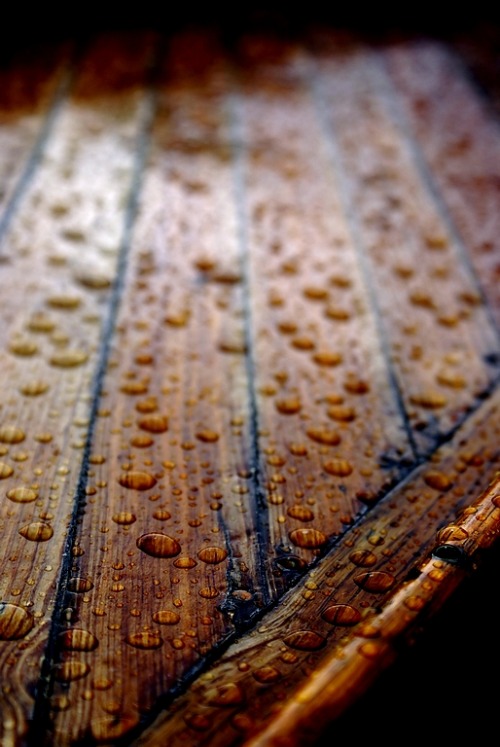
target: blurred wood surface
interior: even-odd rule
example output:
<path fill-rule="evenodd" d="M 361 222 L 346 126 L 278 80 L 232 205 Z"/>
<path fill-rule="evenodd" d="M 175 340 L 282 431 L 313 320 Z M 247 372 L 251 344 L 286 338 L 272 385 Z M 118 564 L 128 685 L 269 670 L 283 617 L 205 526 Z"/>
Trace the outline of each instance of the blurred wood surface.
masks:
<path fill-rule="evenodd" d="M 403 676 L 410 651 L 442 615 L 494 561 L 500 524 L 499 437 L 500 140 L 495 27 L 445 35 L 404 31 L 370 34 L 313 22 L 301 31 L 258 27 L 231 33 L 216 26 L 103 30 L 15 48 L 0 65 L 0 360 L 2 383 L 0 406 L 0 742 L 3 747 L 106 745 L 240 747 L 301 747 L 363 730 L 357 711 L 394 670 Z M 463 641 L 460 657 L 475 660 L 474 641 Z"/>

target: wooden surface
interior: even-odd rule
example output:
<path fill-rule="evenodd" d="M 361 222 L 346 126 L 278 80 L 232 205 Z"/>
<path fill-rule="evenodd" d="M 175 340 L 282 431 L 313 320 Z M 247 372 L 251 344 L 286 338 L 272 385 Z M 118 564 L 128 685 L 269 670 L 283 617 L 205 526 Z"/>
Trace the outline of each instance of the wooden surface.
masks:
<path fill-rule="evenodd" d="M 108 31 L 17 51 L 2 62 L 0 93 L 0 361 L 2 380 L 0 419 L 0 647 L 2 747 L 106 745 L 241 747 L 297 747 L 328 739 L 418 636 L 495 550 L 500 524 L 498 367 L 500 362 L 499 229 L 500 128 L 492 63 L 497 36 L 388 35 L 378 39 L 314 24 L 300 36 L 260 30 L 227 37 L 214 28 Z M 470 641 L 460 655 L 473 660 Z"/>

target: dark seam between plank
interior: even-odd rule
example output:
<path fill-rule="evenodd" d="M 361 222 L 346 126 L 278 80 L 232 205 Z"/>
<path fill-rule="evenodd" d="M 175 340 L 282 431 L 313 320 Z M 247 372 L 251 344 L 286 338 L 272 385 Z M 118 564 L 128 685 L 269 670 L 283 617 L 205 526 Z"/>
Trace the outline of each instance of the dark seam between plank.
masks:
<path fill-rule="evenodd" d="M 85 508 L 89 460 L 102 387 L 106 371 L 125 279 L 125 274 L 130 250 L 133 226 L 136 218 L 149 145 L 157 98 L 155 85 L 160 51 L 156 49 L 150 64 L 149 80 L 143 102 L 144 111 L 136 142 L 136 154 L 128 202 L 125 208 L 125 216 L 116 274 L 108 309 L 108 315 L 102 330 L 100 353 L 93 384 L 88 430 L 74 502 L 72 518 L 62 556 L 60 572 L 48 640 L 36 690 L 35 701 L 26 741 L 27 747 L 38 747 L 42 744 L 50 745 L 50 706 L 49 701 L 53 686 L 53 668 L 58 658 L 57 639 L 66 622 L 64 618 L 67 608 L 72 609 L 68 597 L 67 585 L 71 571 L 72 547 L 77 535 L 78 518 Z"/>

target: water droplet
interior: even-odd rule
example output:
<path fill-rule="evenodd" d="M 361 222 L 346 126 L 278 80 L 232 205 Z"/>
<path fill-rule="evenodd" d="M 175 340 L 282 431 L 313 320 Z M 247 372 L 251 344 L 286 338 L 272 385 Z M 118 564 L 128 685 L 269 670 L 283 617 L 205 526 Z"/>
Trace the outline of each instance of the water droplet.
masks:
<path fill-rule="evenodd" d="M 355 410 L 352 407 L 340 404 L 335 404 L 330 406 L 327 410 L 327 415 L 333 420 L 341 422 L 350 422 L 354 420 L 356 416 Z"/>
<path fill-rule="evenodd" d="M 52 332 L 55 328 L 55 323 L 53 319 L 49 316 L 43 312 L 36 312 L 32 317 L 29 322 L 27 326 L 30 331 L 44 333 L 48 333 Z"/>
<path fill-rule="evenodd" d="M 21 503 L 27 503 L 35 501 L 38 497 L 38 493 L 36 490 L 26 487 L 22 487 L 11 488 L 7 493 L 7 497 L 14 502 Z"/>
<path fill-rule="evenodd" d="M 52 366 L 63 368 L 70 368 L 79 366 L 86 362 L 88 358 L 88 354 L 81 350 L 73 349 L 64 349 L 66 350 L 57 351 L 50 357 L 49 362 Z"/>
<path fill-rule="evenodd" d="M 307 351 L 311 350 L 315 348 L 315 342 L 310 337 L 303 335 L 305 336 L 300 336 L 294 337 L 291 341 L 291 345 L 295 348 L 299 350 Z"/>
<path fill-rule="evenodd" d="M 219 595 L 219 591 L 215 588 L 211 587 L 204 587 L 199 590 L 199 595 L 204 598 L 208 599 L 212 599 L 218 596 Z"/>
<path fill-rule="evenodd" d="M 139 537 L 136 544 L 140 550 L 153 557 L 159 557 L 164 558 L 169 557 L 173 557 L 179 554 L 181 550 L 181 546 L 177 540 L 165 534 L 157 532 L 144 534 Z"/>
<path fill-rule="evenodd" d="M 222 562 L 227 556 L 227 551 L 222 548 L 214 546 L 202 548 L 198 553 L 198 558 L 205 563 L 214 565 Z"/>
<path fill-rule="evenodd" d="M 437 382 L 443 386 L 446 386 L 451 388 L 458 389 L 465 388 L 467 383 L 465 378 L 460 374 L 456 372 L 452 371 L 445 370 L 438 373 L 436 377 Z"/>
<path fill-rule="evenodd" d="M 147 650 L 160 648 L 163 644 L 163 640 L 160 635 L 155 632 L 147 631 L 140 631 L 140 632 L 128 634 L 125 640 L 128 644 L 136 648 Z"/>
<path fill-rule="evenodd" d="M 140 471 L 129 471 L 120 476 L 119 483 L 122 487 L 143 491 L 151 488 L 155 485 L 157 481 L 151 474 Z"/>
<path fill-rule="evenodd" d="M 47 303 L 50 307 L 63 310 L 70 310 L 75 309 L 81 304 L 81 300 L 80 296 L 71 294 L 55 294 L 47 299 Z"/>
<path fill-rule="evenodd" d="M 342 358 L 341 354 L 331 351 L 317 351 L 313 356 L 313 360 L 317 365 L 325 367 L 333 367 L 338 365 L 342 362 Z"/>
<path fill-rule="evenodd" d="M 80 593 L 84 593 L 90 591 L 93 587 L 93 583 L 90 579 L 83 577 L 74 577 L 69 579 L 68 584 L 68 590 L 72 592 Z"/>
<path fill-rule="evenodd" d="M 11 424 L 7 424 L 0 427 L 0 443 L 15 444 L 22 442 L 25 438 L 25 432 L 19 427 Z"/>
<path fill-rule="evenodd" d="M 25 357 L 29 357 L 35 355 L 38 351 L 38 345 L 34 342 L 26 338 L 17 338 L 12 340 L 9 346 L 9 351 L 15 355 Z"/>
<path fill-rule="evenodd" d="M 410 397 L 410 401 L 414 404 L 427 409 L 437 409 L 443 407 L 447 404 L 447 399 L 443 394 L 429 390 L 428 391 L 415 394 Z"/>
<path fill-rule="evenodd" d="M 130 525 L 134 523 L 137 519 L 136 515 L 130 512 L 122 512 L 113 514 L 112 519 L 115 523 L 122 525 Z"/>
<path fill-rule="evenodd" d="M 377 563 L 377 557 L 374 553 L 369 550 L 361 550 L 352 552 L 349 556 L 350 561 L 356 565 L 360 567 L 371 567 Z"/>
<path fill-rule="evenodd" d="M 184 556 L 186 557 L 181 557 L 177 558 L 174 562 L 174 566 L 180 569 L 184 569 L 188 570 L 193 568 L 198 564 L 193 558 Z"/>
<path fill-rule="evenodd" d="M 374 593 L 382 593 L 387 591 L 393 587 L 396 580 L 393 575 L 383 571 L 373 571 L 361 574 L 360 574 L 354 578 L 354 582 L 362 589 Z"/>
<path fill-rule="evenodd" d="M 295 456 L 308 456 L 308 450 L 306 445 L 301 443 L 292 443 L 288 445 L 289 451 Z"/>
<path fill-rule="evenodd" d="M 290 517 L 304 522 L 314 520 L 314 515 L 313 511 L 305 506 L 301 505 L 295 505 L 288 508 L 287 513 Z"/>
<path fill-rule="evenodd" d="M 326 643 L 326 638 L 312 630 L 300 630 L 298 631 L 294 631 L 283 638 L 284 643 L 291 648 L 306 651 L 313 651 L 321 649 Z"/>
<path fill-rule="evenodd" d="M 90 664 L 76 660 L 69 660 L 57 665 L 55 669 L 55 679 L 60 682 L 71 682 L 85 677 L 90 672 Z"/>
<path fill-rule="evenodd" d="M 171 518 L 171 514 L 168 510 L 164 509 L 158 509 L 153 512 L 153 517 L 158 520 L 163 521 L 165 521 Z"/>
<path fill-rule="evenodd" d="M 51 526 L 45 522 L 37 521 L 25 525 L 19 530 L 19 534 L 28 540 L 38 542 L 48 541 L 53 535 L 53 530 Z"/>
<path fill-rule="evenodd" d="M 159 414 L 152 413 L 138 419 L 138 425 L 141 429 L 151 433 L 165 433 L 168 429 L 168 418 Z"/>
<path fill-rule="evenodd" d="M 338 458 L 324 462 L 323 466 L 324 470 L 329 474 L 340 477 L 344 477 L 350 475 L 353 470 L 352 466 L 347 460 Z"/>
<path fill-rule="evenodd" d="M 6 479 L 10 477 L 13 473 L 14 471 L 12 467 L 6 463 L 4 462 L 0 462 L 0 479 Z"/>
<path fill-rule="evenodd" d="M 135 395 L 143 394 L 148 391 L 148 387 L 147 383 L 143 382 L 135 381 L 125 381 L 120 387 L 120 391 L 126 394 Z"/>
<path fill-rule="evenodd" d="M 34 620 L 31 614 L 26 610 L 18 605 L 6 602 L 0 602 L 0 640 L 15 640 L 23 638 L 33 627 Z"/>
<path fill-rule="evenodd" d="M 43 394 L 48 391 L 49 387 L 48 383 L 40 379 L 36 379 L 29 382 L 25 382 L 20 386 L 19 391 L 25 396 L 34 397 L 39 396 Z"/>
<path fill-rule="evenodd" d="M 270 684 L 280 679 L 282 675 L 280 671 L 276 668 L 270 665 L 266 665 L 257 669 L 252 673 L 254 678 L 260 683 L 265 684 Z"/>
<path fill-rule="evenodd" d="M 96 649 L 98 645 L 98 639 L 88 630 L 76 628 L 66 630 L 60 634 L 59 639 L 61 647 L 65 650 L 78 651 L 92 651 Z"/>
<path fill-rule="evenodd" d="M 325 609 L 322 614 L 322 618 L 326 621 L 331 624 L 342 626 L 351 626 L 357 624 L 361 618 L 360 612 L 355 608 L 347 604 L 334 604 Z"/>
<path fill-rule="evenodd" d="M 327 543 L 328 538 L 322 531 L 312 528 L 298 528 L 290 532 L 289 537 L 293 544 L 299 547 L 307 549 L 316 549 L 321 547 Z"/>
<path fill-rule="evenodd" d="M 244 701 L 244 695 L 241 686 L 237 683 L 230 682 L 219 685 L 213 694 L 208 693 L 208 704 L 210 705 L 222 707 L 230 707 L 242 704 Z"/>
<path fill-rule="evenodd" d="M 302 405 L 301 400 L 297 397 L 290 396 L 292 397 L 288 397 L 276 400 L 275 404 L 276 408 L 280 413 L 288 415 L 298 413 L 301 409 Z"/>
<path fill-rule="evenodd" d="M 368 382 L 358 378 L 354 375 L 349 375 L 346 379 L 344 383 L 344 388 L 347 392 L 358 395 L 362 395 L 367 393 L 370 389 Z"/>
<path fill-rule="evenodd" d="M 130 442 L 133 447 L 140 448 L 149 448 L 154 442 L 152 437 L 144 434 L 140 434 L 132 437 Z"/>
<path fill-rule="evenodd" d="M 337 431 L 324 427 L 311 427 L 306 430 L 307 436 L 312 440 L 318 443 L 331 446 L 337 445 L 341 442 L 341 438 Z"/>
<path fill-rule="evenodd" d="M 196 438 L 203 442 L 211 443 L 215 442 L 219 440 L 219 434 L 215 431 L 208 429 L 204 429 L 196 432 Z"/>
<path fill-rule="evenodd" d="M 160 624 L 173 625 L 179 623 L 180 619 L 181 619 L 179 614 L 175 612 L 168 610 L 161 610 L 153 613 L 153 619 L 156 623 Z"/>
<path fill-rule="evenodd" d="M 443 492 L 447 491 L 451 488 L 453 484 L 451 480 L 447 475 L 442 472 L 438 470 L 431 470 L 424 474 L 424 482 L 430 487 L 438 491 Z"/>
<path fill-rule="evenodd" d="M 92 719 L 91 724 L 92 738 L 98 743 L 103 743 L 108 745 L 117 743 L 121 738 L 132 730 L 137 725 L 138 721 L 137 715 L 132 714 L 114 713 L 108 717 L 96 717 Z"/>
<path fill-rule="evenodd" d="M 461 527 L 454 525 L 450 525 L 445 527 L 439 531 L 437 537 L 438 543 L 443 544 L 454 541 L 462 541 L 466 539 L 469 535 L 467 531 Z"/>

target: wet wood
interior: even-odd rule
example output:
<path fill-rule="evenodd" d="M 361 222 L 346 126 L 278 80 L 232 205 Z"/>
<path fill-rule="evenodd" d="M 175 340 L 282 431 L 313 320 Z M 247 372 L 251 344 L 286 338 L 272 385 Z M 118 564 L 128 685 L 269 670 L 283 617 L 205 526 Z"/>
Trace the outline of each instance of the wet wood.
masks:
<path fill-rule="evenodd" d="M 32 90 L 20 63 L 2 71 L 8 82 L 27 81 L 26 103 L 8 108 L 0 123 L 0 182 L 6 195 L 0 223 L 3 286 L 0 349 L 3 380 L 0 416 L 0 519 L 2 530 L 0 597 L 1 740 L 3 745 L 75 747 L 85 744 L 263 746 L 311 744 L 367 690 L 460 585 L 477 570 L 499 530 L 498 458 L 498 337 L 496 155 L 500 146 L 497 116 L 474 87 L 459 52 L 441 40 L 373 44 L 356 36 L 318 28 L 299 39 L 275 34 L 243 34 L 229 46 L 215 28 L 165 36 L 154 31 L 100 34 L 56 48 Z M 16 141 L 16 169 L 9 168 L 9 137 Z"/>

